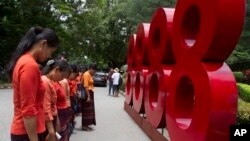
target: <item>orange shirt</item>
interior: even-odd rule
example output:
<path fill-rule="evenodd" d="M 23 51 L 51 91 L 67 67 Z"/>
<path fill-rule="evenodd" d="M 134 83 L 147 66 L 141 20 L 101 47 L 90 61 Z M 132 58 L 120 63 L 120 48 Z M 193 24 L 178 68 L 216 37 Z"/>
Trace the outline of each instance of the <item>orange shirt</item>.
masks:
<path fill-rule="evenodd" d="M 38 64 L 36 62 L 32 55 L 28 53 L 26 53 L 26 54 L 20 57 L 17 62 L 14 69 L 12 82 L 14 94 L 13 95 L 14 111 L 14 115 L 11 127 L 11 133 L 16 135 L 27 134 L 26 130 L 24 125 L 23 118 L 34 117 L 36 117 L 37 121 L 37 133 L 41 133 L 45 131 L 45 123 L 43 105 L 44 93 L 45 89 L 43 83 L 41 79 L 41 75 Z"/>
<path fill-rule="evenodd" d="M 83 84 L 83 86 L 89 90 L 94 91 L 94 82 L 92 77 L 89 72 L 90 71 L 86 71 L 83 76 L 83 81 L 84 79 Z"/>
<path fill-rule="evenodd" d="M 43 107 L 44 105 L 45 119 L 47 121 L 51 121 L 53 120 L 53 116 L 56 116 L 57 114 L 57 108 L 56 104 L 57 100 L 57 95 L 54 87 L 53 84 L 52 80 L 50 80 L 47 76 L 43 75 L 45 76 L 42 76 L 42 79 L 46 87 L 46 89 L 44 99 L 44 103 Z"/>
<path fill-rule="evenodd" d="M 79 73 L 79 74 L 76 79 L 77 82 L 81 82 L 82 81 L 83 73 Z"/>
<path fill-rule="evenodd" d="M 77 90 L 77 81 L 79 80 L 68 80 L 69 85 L 70 89 L 70 96 L 74 96 L 76 94 Z"/>
<path fill-rule="evenodd" d="M 66 97 L 67 107 L 70 107 L 71 106 L 70 97 L 70 90 L 69 85 L 67 79 L 64 79 L 60 81 L 61 86 L 64 88 L 64 92 L 66 93 Z"/>
<path fill-rule="evenodd" d="M 59 82 L 55 82 L 54 85 L 55 91 L 56 89 L 57 99 L 57 104 L 56 102 L 57 106 L 57 109 L 64 109 L 68 108 L 66 100 L 66 94 L 64 89 L 60 83 Z"/>

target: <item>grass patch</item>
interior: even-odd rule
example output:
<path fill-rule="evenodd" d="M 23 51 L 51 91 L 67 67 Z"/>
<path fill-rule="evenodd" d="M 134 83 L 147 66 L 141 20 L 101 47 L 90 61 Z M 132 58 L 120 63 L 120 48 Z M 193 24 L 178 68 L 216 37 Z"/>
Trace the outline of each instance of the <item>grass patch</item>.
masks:
<path fill-rule="evenodd" d="M 250 103 L 245 101 L 240 98 L 239 97 L 238 103 L 238 107 L 237 120 L 237 124 L 250 124 Z"/>

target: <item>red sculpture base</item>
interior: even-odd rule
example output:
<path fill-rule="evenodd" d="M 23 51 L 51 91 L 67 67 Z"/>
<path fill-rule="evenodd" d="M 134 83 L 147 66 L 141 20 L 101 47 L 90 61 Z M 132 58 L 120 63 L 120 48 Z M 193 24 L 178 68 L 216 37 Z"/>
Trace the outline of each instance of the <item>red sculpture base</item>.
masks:
<path fill-rule="evenodd" d="M 137 124 L 147 135 L 152 141 L 168 141 L 160 132 L 147 121 L 146 120 L 145 118 L 141 116 L 133 109 L 132 109 L 130 105 L 128 105 L 125 101 L 124 104 L 124 109 L 129 115 Z"/>

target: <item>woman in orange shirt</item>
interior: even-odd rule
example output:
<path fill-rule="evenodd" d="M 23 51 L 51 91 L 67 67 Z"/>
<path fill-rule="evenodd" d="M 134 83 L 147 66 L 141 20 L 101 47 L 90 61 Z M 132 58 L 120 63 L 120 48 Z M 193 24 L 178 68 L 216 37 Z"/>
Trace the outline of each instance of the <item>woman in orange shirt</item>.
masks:
<path fill-rule="evenodd" d="M 70 120 L 70 114 L 71 110 L 70 105 L 71 107 L 70 98 L 70 91 L 69 84 L 66 78 L 67 78 L 70 72 L 68 74 L 63 80 L 59 81 L 61 87 L 63 88 L 65 95 L 59 95 L 59 96 L 63 96 L 64 99 L 64 96 L 65 96 L 67 108 L 66 109 L 64 114 L 64 109 L 59 109 L 59 121 L 60 119 L 62 126 L 65 123 L 66 125 L 66 132 L 63 131 L 62 134 L 66 136 L 67 138 L 60 140 L 63 141 L 69 141 L 70 135 L 71 135 L 70 130 L 69 124 Z M 65 133 L 68 135 L 63 134 Z M 65 118 L 65 122 L 64 121 Z"/>
<path fill-rule="evenodd" d="M 94 98 L 94 85 L 93 76 L 97 68 L 98 67 L 94 64 L 91 64 L 89 67 L 88 71 L 86 71 L 83 75 L 83 84 L 87 97 L 87 99 L 86 100 L 82 100 L 82 130 L 88 131 L 93 129 L 88 126 L 91 125 L 96 125 L 95 113 Z"/>
<path fill-rule="evenodd" d="M 42 62 L 46 60 L 51 57 L 51 53 L 55 51 L 59 47 L 59 42 L 58 38 L 56 34 L 53 30 L 46 28 L 36 27 L 32 27 L 25 35 L 19 43 L 16 50 L 13 55 L 8 65 L 7 69 L 7 73 L 9 78 L 12 82 L 14 94 L 13 95 L 14 111 L 14 115 L 11 127 L 11 141 L 42 141 L 45 128 L 45 124 L 43 107 L 44 89 L 39 68 L 39 66 L 36 61 Z"/>
<path fill-rule="evenodd" d="M 57 96 L 57 102 L 58 116 L 60 123 L 60 135 L 63 137 L 59 140 L 62 141 L 68 141 L 69 139 L 68 127 L 69 119 L 69 103 L 67 101 L 67 92 L 65 88 L 67 87 L 64 82 L 60 81 L 55 83 L 54 86 L 56 90 Z M 68 73 L 64 75 L 64 79 L 65 78 L 69 75 L 69 70 Z"/>
<path fill-rule="evenodd" d="M 62 80 L 64 77 L 65 73 L 67 73 L 70 68 L 68 63 L 64 60 L 59 60 L 53 61 L 55 60 L 50 60 L 42 71 L 43 74 L 42 79 L 45 85 L 46 85 L 46 89 L 45 93 L 44 102 L 45 122 L 46 128 L 47 129 L 45 134 L 46 136 L 45 140 L 52 141 L 56 141 L 56 137 L 55 134 L 57 130 L 56 130 L 59 125 L 56 124 L 59 123 L 59 120 L 57 116 L 57 108 L 56 104 L 57 100 L 57 95 L 54 86 L 53 87 L 54 82 L 56 82 Z"/>
<path fill-rule="evenodd" d="M 76 79 L 79 74 L 79 72 L 78 67 L 74 64 L 69 65 L 71 66 L 71 71 L 67 79 L 69 85 L 70 95 L 70 108 L 69 112 L 70 110 L 69 125 L 68 123 L 69 127 L 69 130 L 70 136 L 73 132 L 74 126 L 75 124 L 75 120 L 74 122 L 75 116 L 74 116 L 76 109 L 76 97 L 75 97 L 77 90 L 76 91 L 77 87 L 77 81 Z"/>

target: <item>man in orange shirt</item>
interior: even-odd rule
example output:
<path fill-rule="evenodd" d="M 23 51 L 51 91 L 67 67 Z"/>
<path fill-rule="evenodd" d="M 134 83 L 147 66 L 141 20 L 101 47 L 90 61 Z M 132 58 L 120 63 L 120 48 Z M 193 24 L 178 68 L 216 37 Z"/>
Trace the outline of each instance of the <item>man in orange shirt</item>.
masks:
<path fill-rule="evenodd" d="M 32 27 L 25 35 L 19 43 L 16 50 L 13 55 L 8 65 L 7 70 L 8 79 L 13 81 L 12 82 L 14 93 L 13 97 L 14 109 L 14 114 L 13 121 L 11 127 L 11 141 L 43 141 L 44 139 L 43 135 L 45 130 L 45 124 L 43 107 L 44 87 L 42 82 L 40 73 L 39 66 L 36 61 L 42 62 L 46 60 L 51 57 L 51 53 L 55 51 L 59 47 L 59 42 L 58 38 L 56 34 L 53 30 L 46 28 L 44 29 L 40 27 Z"/>
<path fill-rule="evenodd" d="M 88 131 L 93 129 L 88 126 L 91 125 L 96 125 L 95 113 L 94 98 L 94 85 L 93 76 L 97 68 L 97 66 L 95 64 L 91 64 L 89 67 L 88 71 L 86 71 L 83 75 L 83 84 L 87 98 L 86 100 L 82 100 L 82 130 Z"/>

